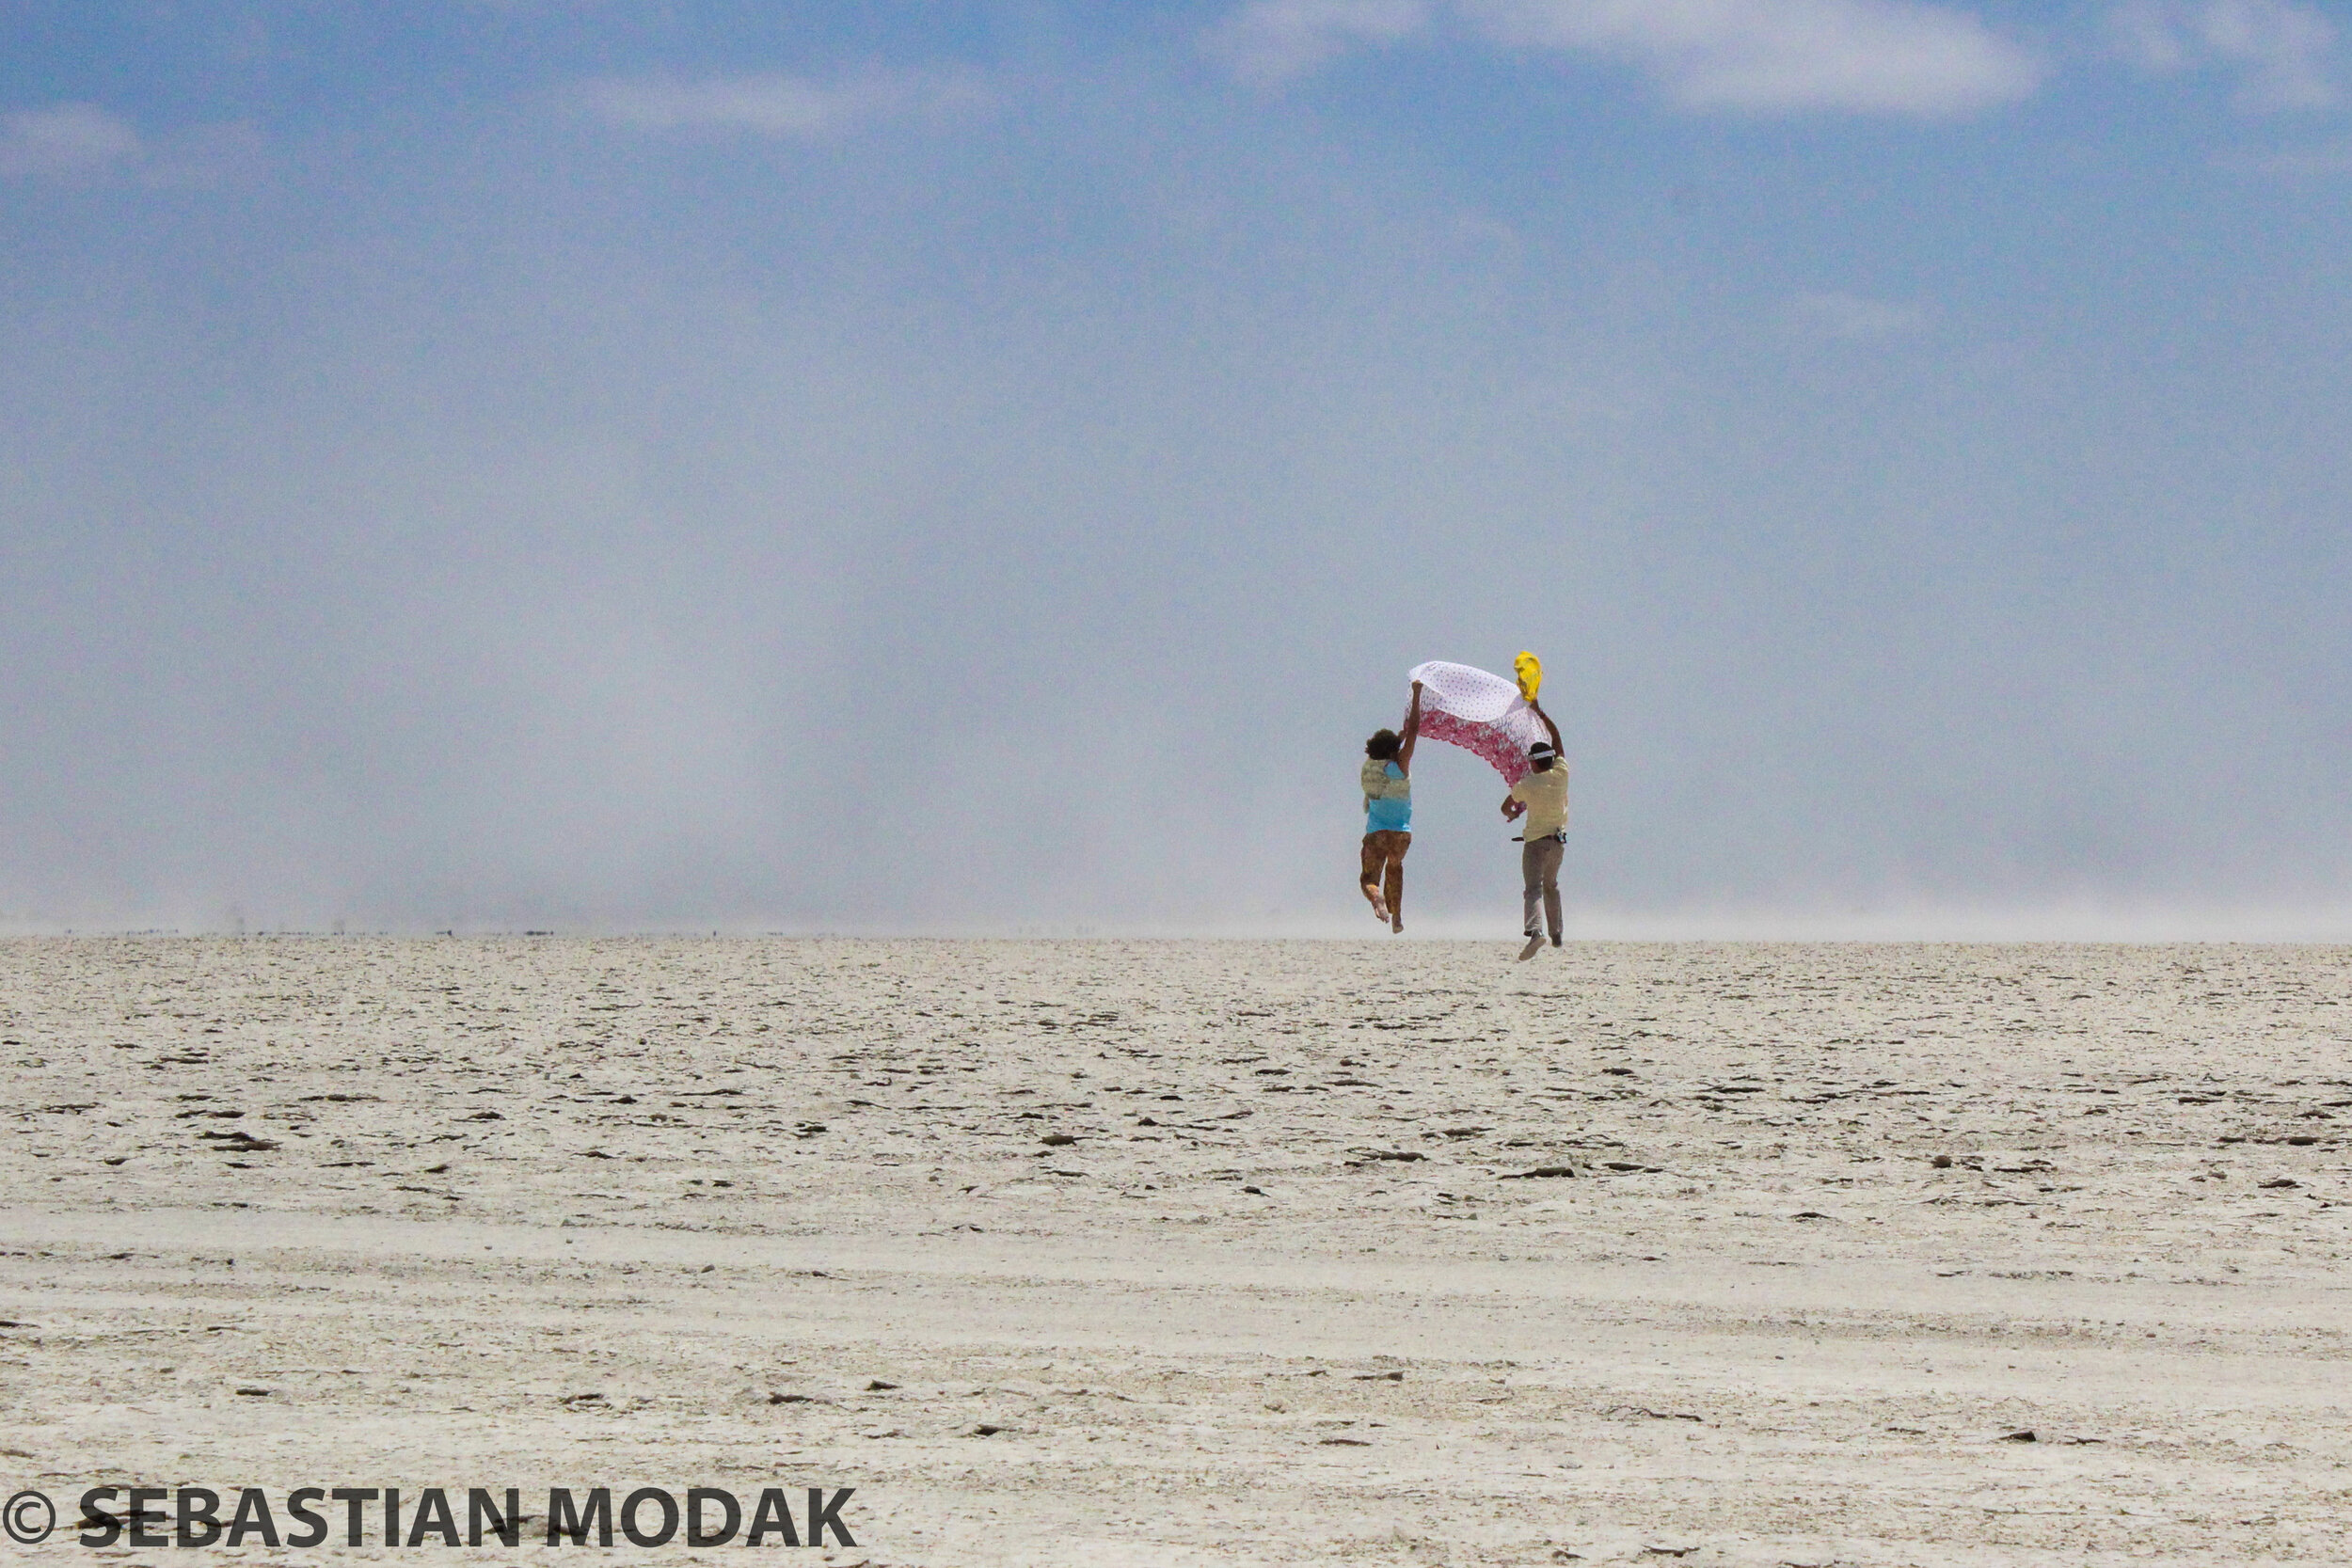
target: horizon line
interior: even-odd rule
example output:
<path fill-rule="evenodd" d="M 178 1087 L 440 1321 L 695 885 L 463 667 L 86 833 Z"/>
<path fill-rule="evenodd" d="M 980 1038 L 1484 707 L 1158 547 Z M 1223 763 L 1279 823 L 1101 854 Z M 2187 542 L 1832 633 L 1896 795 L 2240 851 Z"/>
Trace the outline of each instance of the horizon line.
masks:
<path fill-rule="evenodd" d="M 0 941 L 68 939 L 286 940 L 655 940 L 993 942 L 1422 942 L 1517 943 L 1521 937 L 1508 918 L 1430 917 L 1398 936 L 1346 921 L 1316 918 L 1227 924 L 1049 920 L 961 924 L 715 920 L 654 922 L 447 920 L 437 924 L 358 921 L 262 923 L 240 920 L 66 922 L 0 918 Z M 1743 943 L 1755 944 L 2067 945 L 2352 945 L 2352 908 L 2178 910 L 2060 907 L 2043 909 L 1771 911 L 1723 910 L 1651 915 L 1598 911 L 1570 921 L 1565 940 L 1580 944 Z"/>

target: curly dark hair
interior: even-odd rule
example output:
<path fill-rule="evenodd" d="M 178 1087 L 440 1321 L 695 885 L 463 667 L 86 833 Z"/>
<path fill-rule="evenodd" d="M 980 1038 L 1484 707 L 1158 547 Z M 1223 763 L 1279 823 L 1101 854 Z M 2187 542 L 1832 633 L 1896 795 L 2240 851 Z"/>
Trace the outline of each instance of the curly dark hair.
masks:
<path fill-rule="evenodd" d="M 1391 760 L 1397 755 L 1401 747 L 1401 738 L 1395 731 L 1384 728 L 1373 735 L 1365 743 L 1365 752 L 1368 757 L 1377 760 Z"/>

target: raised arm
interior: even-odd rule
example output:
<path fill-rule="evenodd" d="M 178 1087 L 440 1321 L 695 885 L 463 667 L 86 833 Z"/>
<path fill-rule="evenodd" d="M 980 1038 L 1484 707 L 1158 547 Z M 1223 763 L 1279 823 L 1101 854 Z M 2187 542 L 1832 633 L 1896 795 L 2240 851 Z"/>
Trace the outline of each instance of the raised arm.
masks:
<path fill-rule="evenodd" d="M 1412 684 L 1410 704 L 1400 735 L 1400 746 L 1395 759 L 1401 772 L 1408 772 L 1417 739 L 1421 714 L 1422 683 L 1415 680 Z"/>
<path fill-rule="evenodd" d="M 1556 724 L 1536 701 L 1531 699 L 1529 705 L 1531 709 L 1541 721 L 1548 731 L 1550 742 L 1556 752 L 1562 751 L 1563 745 L 1561 734 Z"/>

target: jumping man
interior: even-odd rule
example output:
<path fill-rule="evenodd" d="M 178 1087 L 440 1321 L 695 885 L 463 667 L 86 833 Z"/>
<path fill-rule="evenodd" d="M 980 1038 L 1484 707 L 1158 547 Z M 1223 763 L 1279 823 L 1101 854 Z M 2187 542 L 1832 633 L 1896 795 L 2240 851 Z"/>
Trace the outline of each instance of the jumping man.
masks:
<path fill-rule="evenodd" d="M 1561 736 L 1556 725 L 1533 699 L 1529 706 L 1543 722 L 1550 738 L 1529 747 L 1531 771 L 1514 785 L 1500 807 L 1505 821 L 1522 818 L 1523 927 L 1527 942 L 1518 956 L 1521 962 L 1533 958 L 1545 945 L 1545 927 L 1538 924 L 1539 902 L 1551 947 L 1562 945 L 1563 915 L 1557 879 L 1564 851 L 1567 811 L 1568 769 L 1559 754 Z"/>

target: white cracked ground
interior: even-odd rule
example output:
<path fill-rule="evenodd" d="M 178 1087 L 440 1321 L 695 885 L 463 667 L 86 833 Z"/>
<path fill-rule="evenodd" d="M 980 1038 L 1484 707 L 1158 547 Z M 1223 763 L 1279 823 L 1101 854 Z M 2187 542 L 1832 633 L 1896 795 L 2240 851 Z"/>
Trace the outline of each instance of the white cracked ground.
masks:
<path fill-rule="evenodd" d="M 1332 1563 L 2043 1564 L 2352 1560 L 2352 949 L 2253 946 L 1579 945 L 1530 966 L 1469 943 L 36 940 L 0 943 L 0 1041 L 10 1126 L 0 1143 L 0 1484 L 76 1499 L 85 1486 L 850 1486 L 853 1544 L 798 1554 L 844 1565 Z M 412 1559 L 385 1547 L 298 1552 L 248 1544 L 197 1553 L 110 1547 L 106 1563 Z M 546 1547 L 488 1547 L 461 1560 L 546 1562 Z M 617 1560 L 687 1560 L 675 1544 Z"/>

